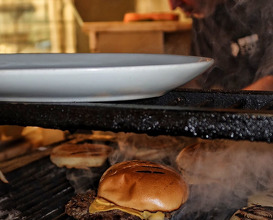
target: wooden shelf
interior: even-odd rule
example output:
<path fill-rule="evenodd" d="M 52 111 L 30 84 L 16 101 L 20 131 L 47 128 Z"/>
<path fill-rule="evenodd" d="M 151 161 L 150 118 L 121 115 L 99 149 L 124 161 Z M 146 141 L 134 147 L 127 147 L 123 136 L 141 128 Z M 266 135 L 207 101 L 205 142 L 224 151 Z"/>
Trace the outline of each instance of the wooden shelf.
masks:
<path fill-rule="evenodd" d="M 89 38 L 89 44 L 90 52 L 115 52 L 150 53 L 164 53 L 164 33 L 179 33 L 182 35 L 190 32 L 192 26 L 191 22 L 169 21 L 156 21 L 134 22 L 118 22 L 114 21 L 112 22 L 84 22 L 82 26 L 83 31 L 88 34 Z"/>

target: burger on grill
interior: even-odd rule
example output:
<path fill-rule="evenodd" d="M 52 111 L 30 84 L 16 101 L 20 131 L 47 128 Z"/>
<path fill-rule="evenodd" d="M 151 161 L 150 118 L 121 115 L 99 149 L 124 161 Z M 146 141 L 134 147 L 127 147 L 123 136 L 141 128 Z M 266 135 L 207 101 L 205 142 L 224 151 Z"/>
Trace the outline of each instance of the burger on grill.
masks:
<path fill-rule="evenodd" d="M 155 163 L 144 161 L 133 160 L 116 164 L 109 168 L 102 176 L 100 180 L 97 195 L 92 191 L 85 194 L 75 196 L 66 206 L 66 213 L 71 216 L 77 219 L 158 219 L 156 220 L 170 219 L 172 215 L 177 210 L 185 203 L 188 197 L 188 186 L 182 178 L 181 175 L 171 168 Z"/>

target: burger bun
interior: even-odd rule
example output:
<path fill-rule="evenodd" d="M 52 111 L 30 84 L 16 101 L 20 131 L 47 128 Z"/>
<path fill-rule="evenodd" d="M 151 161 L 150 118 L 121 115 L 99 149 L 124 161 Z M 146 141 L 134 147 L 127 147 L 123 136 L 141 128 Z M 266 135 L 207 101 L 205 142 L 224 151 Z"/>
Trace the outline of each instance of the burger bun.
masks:
<path fill-rule="evenodd" d="M 80 169 L 87 169 L 91 167 L 99 167 L 103 165 L 107 159 L 112 150 L 109 146 L 102 144 L 93 144 L 89 143 L 77 144 L 66 143 L 58 146 L 53 149 L 51 153 L 50 158 L 53 163 L 59 167 L 73 168 Z"/>
<path fill-rule="evenodd" d="M 126 207 L 142 211 L 146 210 L 152 212 L 158 211 L 167 212 L 171 212 L 178 209 L 181 205 L 185 203 L 188 198 L 189 191 L 186 182 L 183 180 L 181 175 L 172 168 L 160 164 L 144 161 L 134 160 L 132 161 L 127 161 L 116 164 L 111 167 L 105 172 L 101 178 L 98 191 L 98 196 L 119 206 Z"/>

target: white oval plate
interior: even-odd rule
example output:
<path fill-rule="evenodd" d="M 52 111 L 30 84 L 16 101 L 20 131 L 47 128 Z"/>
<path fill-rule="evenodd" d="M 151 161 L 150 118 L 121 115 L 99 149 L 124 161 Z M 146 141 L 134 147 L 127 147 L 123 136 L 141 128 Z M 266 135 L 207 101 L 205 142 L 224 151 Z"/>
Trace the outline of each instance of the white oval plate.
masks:
<path fill-rule="evenodd" d="M 91 102 L 128 100 L 148 98 L 160 96 L 171 90 L 184 84 L 203 72 L 213 64 L 213 60 L 209 58 L 173 55 L 149 54 L 101 54 L 18 54 L 0 55 L 0 101 L 33 102 Z"/>

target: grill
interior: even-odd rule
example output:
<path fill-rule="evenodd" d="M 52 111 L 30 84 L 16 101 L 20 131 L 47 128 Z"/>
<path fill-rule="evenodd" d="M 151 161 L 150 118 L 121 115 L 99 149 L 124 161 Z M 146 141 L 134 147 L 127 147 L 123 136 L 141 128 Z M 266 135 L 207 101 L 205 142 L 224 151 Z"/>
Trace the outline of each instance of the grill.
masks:
<path fill-rule="evenodd" d="M 5 125 L 38 126 L 48 128 L 54 128 L 66 130 L 73 132 L 81 130 L 97 130 L 118 132 L 123 131 L 156 135 L 165 134 L 163 135 L 198 137 L 209 139 L 222 138 L 227 139 L 273 142 L 273 92 L 249 92 L 245 91 L 235 92 L 211 91 L 202 91 L 177 89 L 161 97 L 143 100 L 120 102 L 96 103 L 14 103 L 0 102 L 0 124 Z M 10 184 L 0 184 L 0 219 L 71 219 L 64 212 L 64 206 L 75 193 L 71 183 L 66 179 L 67 170 L 57 167 L 50 162 L 48 155 L 29 164 L 6 174 Z M 220 213 L 225 209 L 224 217 L 230 215 L 235 210 L 226 210 L 226 207 L 220 207 L 205 213 L 194 213 L 184 219 L 223 219 Z"/>

